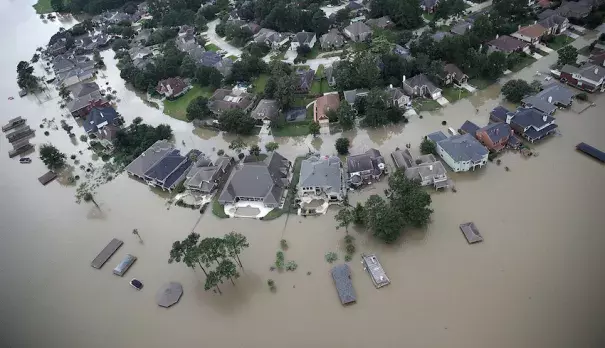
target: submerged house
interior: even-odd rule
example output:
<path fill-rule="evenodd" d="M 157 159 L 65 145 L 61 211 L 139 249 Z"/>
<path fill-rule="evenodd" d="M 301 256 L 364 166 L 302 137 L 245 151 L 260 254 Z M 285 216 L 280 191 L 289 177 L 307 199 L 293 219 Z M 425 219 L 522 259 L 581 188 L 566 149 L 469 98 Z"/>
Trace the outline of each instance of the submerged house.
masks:
<path fill-rule="evenodd" d="M 198 158 L 186 176 L 186 180 L 184 184 L 187 189 L 205 194 L 210 194 L 214 192 L 228 177 L 235 163 L 234 157 L 223 156 L 219 157 L 213 164 L 207 157 L 202 154 Z"/>
<path fill-rule="evenodd" d="M 344 183 L 344 178 L 342 164 L 339 158 L 334 156 L 330 157 L 312 156 L 302 161 L 301 165 L 299 182 L 297 186 L 298 197 L 303 198 L 320 199 L 332 202 L 339 202 L 343 200 L 346 195 L 346 189 Z"/>
<path fill-rule="evenodd" d="M 428 135 L 427 138 L 436 143 L 437 154 L 456 172 L 474 170 L 483 166 L 487 163 L 489 151 L 471 134 L 455 135 L 448 138 L 444 133 L 439 131 Z"/>
<path fill-rule="evenodd" d="M 566 65 L 561 69 L 560 80 L 576 88 L 590 92 L 594 92 L 598 90 L 605 90 L 605 67 L 590 64 L 586 64 L 580 67 L 576 67 L 572 65 Z"/>
<path fill-rule="evenodd" d="M 404 172 L 405 176 L 410 179 L 419 181 L 422 186 L 434 185 L 435 189 L 444 188 L 448 186 L 448 181 L 447 172 L 442 163 L 435 158 L 432 154 L 426 155 L 422 155 L 414 159 L 408 149 L 401 150 L 397 149 L 391 155 L 396 167 Z"/>
<path fill-rule="evenodd" d="M 553 115 L 557 109 L 557 107 L 571 107 L 575 93 L 561 84 L 554 83 L 542 89 L 543 90 L 536 94 L 522 99 L 522 106 L 534 108 L 548 115 Z"/>
<path fill-rule="evenodd" d="M 193 164 L 192 158 L 201 156 L 201 152 L 194 150 L 190 151 L 186 156 L 182 156 L 179 150 L 174 148 L 174 146 L 165 140 L 159 140 L 128 165 L 125 169 L 129 175 L 146 181 L 148 185 L 170 191 L 186 178 L 187 173 Z"/>
<path fill-rule="evenodd" d="M 379 180 L 382 174 L 386 172 L 385 160 L 379 151 L 372 148 L 364 153 L 355 155 L 350 155 L 347 159 L 347 168 L 349 176 L 348 179 L 353 186 L 360 186 L 365 183 L 370 183 Z"/>
<path fill-rule="evenodd" d="M 102 129 L 106 126 L 111 125 L 117 126 L 120 121 L 120 116 L 114 108 L 110 106 L 103 106 L 99 107 L 93 107 L 82 122 L 82 126 L 88 134 L 97 134 Z"/>
<path fill-rule="evenodd" d="M 344 305 L 356 302 L 356 296 L 355 291 L 352 284 L 351 277 L 351 272 L 349 266 L 346 264 L 340 264 L 342 265 L 337 265 L 332 268 L 331 273 L 333 279 L 337 290 L 338 295 L 342 304 Z"/>
<path fill-rule="evenodd" d="M 227 182 L 220 195 L 218 200 L 220 204 L 235 204 L 239 202 L 258 202 L 267 208 L 275 208 L 279 207 L 288 187 L 289 183 L 288 175 L 292 166 L 291 162 L 276 152 L 272 152 L 264 161 L 246 162 L 236 168 Z"/>
<path fill-rule="evenodd" d="M 518 108 L 514 113 L 501 106 L 499 106 L 490 111 L 490 120 L 497 122 L 503 122 L 509 124 L 515 133 L 532 143 L 555 133 L 558 127 L 555 123 L 555 119 L 553 117 L 543 113 L 533 108 Z"/>
<path fill-rule="evenodd" d="M 480 127 L 470 121 L 465 121 L 465 122 L 460 129 L 461 134 L 469 134 L 473 136 L 492 152 L 498 152 L 502 150 L 507 146 L 514 148 L 518 146 L 518 142 L 517 142 L 512 129 L 509 125 L 503 122 L 492 123 L 484 127 Z"/>

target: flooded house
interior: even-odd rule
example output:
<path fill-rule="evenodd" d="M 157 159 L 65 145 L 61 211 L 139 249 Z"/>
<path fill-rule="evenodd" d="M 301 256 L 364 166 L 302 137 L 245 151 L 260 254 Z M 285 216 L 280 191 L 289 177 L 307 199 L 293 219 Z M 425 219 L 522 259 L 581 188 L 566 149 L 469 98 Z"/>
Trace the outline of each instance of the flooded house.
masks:
<path fill-rule="evenodd" d="M 605 89 L 605 69 L 604 67 L 591 64 L 586 64 L 579 67 L 571 65 L 566 65 L 561 69 L 560 76 L 561 81 L 579 89 L 590 92 L 594 92 L 599 90 L 604 91 Z"/>
<path fill-rule="evenodd" d="M 120 124 L 120 116 L 114 108 L 110 106 L 103 106 L 99 107 L 93 107 L 82 122 L 82 125 L 86 133 L 98 135 L 101 129 L 107 126 L 112 125 L 116 126 Z"/>
<path fill-rule="evenodd" d="M 219 203 L 225 205 L 236 205 L 240 202 L 247 205 L 251 203 L 256 202 L 264 208 L 268 208 L 272 209 L 280 206 L 285 196 L 289 182 L 289 174 L 292 166 L 291 162 L 276 152 L 272 152 L 266 159 L 259 161 L 246 162 L 236 167 L 224 187 L 218 199 Z"/>
<path fill-rule="evenodd" d="M 224 156 L 219 157 L 214 163 L 202 153 L 197 159 L 192 167 L 186 176 L 186 180 L 184 184 L 187 189 L 205 194 L 213 194 L 222 182 L 226 181 L 235 163 L 234 157 Z"/>
<path fill-rule="evenodd" d="M 490 111 L 490 120 L 494 122 L 503 122 L 509 124 L 515 133 L 528 141 L 532 143 L 555 133 L 558 127 L 553 117 L 543 113 L 536 109 L 532 108 L 518 108 L 514 113 L 501 106 L 499 106 Z"/>
<path fill-rule="evenodd" d="M 449 186 L 448 181 L 447 172 L 443 164 L 431 154 L 426 155 L 422 155 L 414 159 L 408 149 L 400 150 L 399 149 L 390 154 L 397 168 L 403 171 L 406 177 L 410 179 L 419 181 L 422 186 L 426 186 L 433 185 L 437 189 L 444 188 Z"/>
<path fill-rule="evenodd" d="M 409 95 L 413 97 L 424 97 L 429 98 L 435 100 L 441 98 L 442 89 L 438 87 L 424 74 L 420 74 L 408 79 L 404 76 L 403 79 L 403 90 Z"/>
<path fill-rule="evenodd" d="M 387 275 L 377 257 L 375 254 L 368 255 L 362 254 L 362 263 L 365 269 L 370 276 L 372 281 L 376 288 L 380 288 L 390 284 L 390 280 Z"/>
<path fill-rule="evenodd" d="M 351 155 L 347 158 L 347 170 L 349 175 L 348 180 L 352 185 L 357 187 L 366 184 L 370 184 L 371 182 L 378 181 L 382 175 L 386 173 L 386 167 L 384 158 L 377 149 L 372 148 L 361 154 Z"/>
<path fill-rule="evenodd" d="M 308 213 L 325 213 L 329 204 L 342 202 L 346 195 L 346 191 L 343 168 L 340 160 L 337 156 L 328 157 L 312 156 L 302 161 L 300 172 L 300 178 L 297 187 L 297 194 L 298 198 L 301 202 L 302 211 L 313 210 Z"/>
<path fill-rule="evenodd" d="M 511 126 L 503 122 L 492 123 L 484 127 L 480 127 L 470 121 L 466 121 L 461 127 L 460 130 L 462 134 L 469 134 L 473 136 L 492 152 L 499 152 L 505 148 L 509 143 L 510 139 L 515 137 Z"/>
<path fill-rule="evenodd" d="M 563 85 L 558 83 L 554 83 L 547 86 L 534 95 L 523 98 L 521 102 L 524 107 L 533 108 L 549 115 L 553 115 L 558 107 L 568 108 L 572 105 L 573 99 L 576 93 Z"/>
<path fill-rule="evenodd" d="M 441 131 L 428 134 L 427 138 L 435 143 L 437 152 L 442 159 L 456 172 L 474 170 L 478 167 L 480 168 L 487 164 L 489 151 L 475 137 L 470 134 L 455 135 L 449 138 Z"/>
<path fill-rule="evenodd" d="M 193 164 L 192 158 L 200 156 L 201 152 L 193 150 L 185 156 L 181 155 L 179 150 L 166 140 L 159 140 L 129 164 L 125 169 L 129 175 L 145 181 L 149 186 L 158 187 L 164 190 L 170 191 L 186 178 L 186 174 Z"/>
<path fill-rule="evenodd" d="M 82 82 L 75 85 L 70 88 L 72 99 L 65 105 L 73 117 L 82 117 L 87 115 L 91 109 L 91 103 L 99 102 L 104 100 L 103 96 L 101 95 L 100 88 L 96 82 Z"/>

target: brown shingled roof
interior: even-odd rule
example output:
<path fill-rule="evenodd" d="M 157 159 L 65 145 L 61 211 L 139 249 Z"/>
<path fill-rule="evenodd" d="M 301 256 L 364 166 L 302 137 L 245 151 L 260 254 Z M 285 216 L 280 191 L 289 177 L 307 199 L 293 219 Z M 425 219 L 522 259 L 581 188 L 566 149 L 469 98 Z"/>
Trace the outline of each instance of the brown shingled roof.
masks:
<path fill-rule="evenodd" d="M 524 27 L 521 27 L 517 32 L 525 36 L 533 38 L 538 38 L 544 35 L 547 30 L 546 28 L 539 24 L 535 24 Z"/>

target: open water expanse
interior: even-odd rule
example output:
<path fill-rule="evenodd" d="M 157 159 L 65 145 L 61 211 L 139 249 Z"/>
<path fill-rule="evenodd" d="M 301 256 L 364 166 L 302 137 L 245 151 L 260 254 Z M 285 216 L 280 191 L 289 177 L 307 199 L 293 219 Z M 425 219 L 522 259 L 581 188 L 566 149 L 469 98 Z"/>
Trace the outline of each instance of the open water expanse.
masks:
<path fill-rule="evenodd" d="M 503 155 L 501 167 L 493 163 L 476 172 L 451 175 L 458 191 L 433 194 L 433 220 L 425 231 L 409 231 L 396 245 L 384 246 L 360 231 L 353 231 L 359 252 L 376 252 L 392 283 L 377 291 L 360 264 L 359 253 L 350 264 L 358 302 L 348 307 L 341 306 L 323 254 L 335 250 L 343 260 L 342 230 L 335 230 L 334 210 L 320 217 L 285 216 L 270 222 L 245 219 L 218 220 L 209 210 L 201 218 L 197 211 L 166 205 L 166 197 L 123 174 L 95 190 L 102 214 L 92 204 L 75 204 L 75 187 L 53 182 L 44 188 L 36 179 L 47 171 L 34 152 L 30 166 L 7 157 L 10 144 L 2 134 L 0 143 L 0 347 L 34 347 L 359 347 L 596 348 L 605 347 L 605 166 L 575 151 L 575 145 L 582 141 L 605 150 L 605 96 L 590 95 L 598 105 L 580 114 L 561 110 L 555 114 L 562 133 L 533 147 L 540 155 L 526 160 L 514 152 Z M 30 59 L 37 46 L 43 46 L 59 26 L 72 26 L 70 19 L 43 24 L 31 7 L 32 1 L 0 0 L 1 53 L 0 122 L 23 115 L 37 131 L 33 143 L 52 142 L 69 155 L 86 148 L 59 129 L 46 138 L 38 126 L 44 118 L 62 120 L 56 99 L 41 103 L 31 95 L 20 100 L 16 83 L 16 63 Z M 411 143 L 415 154 L 422 135 L 445 129 L 442 119 L 456 129 L 467 119 L 486 125 L 489 111 L 501 101 L 497 85 L 437 112 L 409 120 L 409 124 L 371 131 L 359 130 L 345 134 L 352 139 L 354 153 L 376 146 L 386 158 L 396 147 Z M 204 291 L 204 275 L 179 264 L 166 263 L 172 242 L 184 238 L 192 229 L 203 236 L 219 236 L 234 230 L 246 235 L 251 246 L 241 256 L 245 269 L 235 287 L 228 282 L 221 285 L 222 295 Z M 207 131 L 194 132 L 192 125 L 166 117 L 125 87 L 109 51 L 103 54 L 108 67 L 98 80 L 118 89 L 118 110 L 128 121 L 140 115 L 149 124 L 170 123 L 178 145 L 211 153 L 226 147 L 232 138 Z M 309 149 L 332 155 L 336 136 L 278 139 L 281 153 L 292 160 Z M 182 282 L 185 291 L 180 303 L 167 310 L 154 304 L 157 289 L 168 280 Z M 114 236 L 126 242 L 101 270 L 90 268 L 90 261 Z M 297 272 L 270 272 L 281 238 L 289 240 L 285 260 L 295 260 L 299 266 Z M 486 241 L 469 247 L 458 228 L 458 224 L 474 220 Z M 139 258 L 123 278 L 112 275 L 111 270 L 127 252 Z M 557 59 L 554 53 L 517 75 L 528 79 L 538 70 L 544 70 Z M 363 201 L 370 195 L 383 193 L 385 181 L 351 195 L 351 202 Z M 141 292 L 134 291 L 127 283 L 134 276 L 146 284 Z M 277 293 L 269 292 L 266 282 L 270 277 L 276 281 Z M 130 233 L 136 227 L 144 241 L 143 245 Z M 84 162 L 98 163 L 85 154 L 78 157 Z M 588 40 L 580 39 L 573 45 L 584 46 Z M 273 140 L 250 138 L 249 143 Z"/>

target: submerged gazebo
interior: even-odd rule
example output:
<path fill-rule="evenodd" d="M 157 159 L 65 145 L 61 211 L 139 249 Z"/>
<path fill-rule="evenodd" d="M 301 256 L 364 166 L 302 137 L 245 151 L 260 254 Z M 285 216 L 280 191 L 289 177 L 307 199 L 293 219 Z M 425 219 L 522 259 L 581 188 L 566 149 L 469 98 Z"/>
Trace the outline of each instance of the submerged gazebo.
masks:
<path fill-rule="evenodd" d="M 177 282 L 170 282 L 161 287 L 156 296 L 156 302 L 159 306 L 163 307 L 168 308 L 177 303 L 180 299 L 183 293 L 183 289 L 181 284 Z"/>

